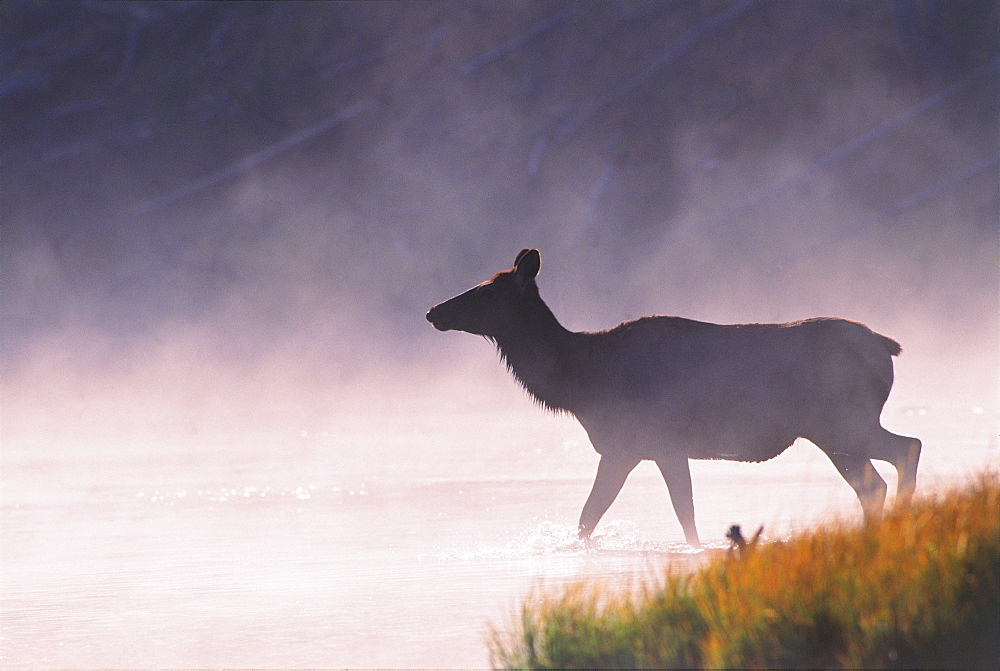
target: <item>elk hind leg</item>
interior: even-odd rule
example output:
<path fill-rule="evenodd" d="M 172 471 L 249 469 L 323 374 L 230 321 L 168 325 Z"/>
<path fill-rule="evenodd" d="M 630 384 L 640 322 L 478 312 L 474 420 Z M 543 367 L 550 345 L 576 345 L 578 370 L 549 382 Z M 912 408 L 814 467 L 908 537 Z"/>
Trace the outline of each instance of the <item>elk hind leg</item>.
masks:
<path fill-rule="evenodd" d="M 867 522 L 881 517 L 888 486 L 875 469 L 869 458 L 850 454 L 826 453 L 842 476 L 855 491 L 861 504 Z"/>
<path fill-rule="evenodd" d="M 876 443 L 884 450 L 875 458 L 883 458 L 894 466 L 898 475 L 896 497 L 897 504 L 907 504 L 911 499 L 916 486 L 917 468 L 922 446 L 921 441 L 916 438 L 894 434 L 879 426 L 879 434 Z"/>

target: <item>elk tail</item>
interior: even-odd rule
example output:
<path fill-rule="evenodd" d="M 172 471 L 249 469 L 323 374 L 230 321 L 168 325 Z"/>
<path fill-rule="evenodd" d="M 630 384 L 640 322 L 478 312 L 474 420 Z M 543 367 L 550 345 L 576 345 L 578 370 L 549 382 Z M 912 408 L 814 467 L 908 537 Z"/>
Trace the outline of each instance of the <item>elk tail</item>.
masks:
<path fill-rule="evenodd" d="M 891 356 L 897 356 L 901 353 L 902 349 L 901 345 L 893 339 L 876 333 L 875 335 L 879 338 L 882 345 Z"/>

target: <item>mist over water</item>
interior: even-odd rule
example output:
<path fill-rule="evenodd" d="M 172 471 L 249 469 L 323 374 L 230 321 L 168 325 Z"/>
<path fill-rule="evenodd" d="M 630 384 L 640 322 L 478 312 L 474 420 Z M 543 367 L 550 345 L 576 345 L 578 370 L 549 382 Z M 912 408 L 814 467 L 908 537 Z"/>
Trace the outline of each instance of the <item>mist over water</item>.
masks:
<path fill-rule="evenodd" d="M 990 2 L 763 2 L 116 3 L 4 2 L 0 15 L 0 328 L 3 665 L 18 666 L 466 666 L 487 664 L 483 633 L 537 583 L 593 577 L 623 582 L 670 565 L 694 565 L 655 467 L 637 469 L 599 529 L 595 547 L 581 547 L 572 536 L 598 460 L 577 423 L 534 408 L 481 338 L 434 331 L 423 318 L 427 308 L 508 267 L 523 246 L 542 249 L 541 294 L 566 327 L 589 331 L 654 312 L 730 324 L 838 316 L 861 321 L 903 344 L 883 425 L 925 441 L 917 493 L 947 486 L 1000 461 L 1000 283 L 997 6 Z M 767 464 L 692 463 L 698 527 L 710 545 L 734 522 L 778 538 L 835 517 L 859 518 L 855 496 L 819 449 L 801 441 Z"/>

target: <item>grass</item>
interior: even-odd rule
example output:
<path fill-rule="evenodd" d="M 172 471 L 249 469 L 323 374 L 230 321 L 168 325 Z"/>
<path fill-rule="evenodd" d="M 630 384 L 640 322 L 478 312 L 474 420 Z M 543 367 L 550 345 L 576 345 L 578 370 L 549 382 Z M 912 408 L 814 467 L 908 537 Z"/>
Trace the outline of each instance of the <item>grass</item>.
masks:
<path fill-rule="evenodd" d="M 527 600 L 512 630 L 494 629 L 489 642 L 494 666 L 513 668 L 732 668 L 819 667 L 838 668 L 939 666 L 1000 668 L 1000 485 L 996 474 L 988 474 L 965 489 L 914 501 L 909 507 L 890 511 L 882 521 L 859 527 L 833 524 L 785 542 L 760 545 L 740 560 L 721 556 L 693 574 L 672 575 L 630 591 L 604 591 L 597 585 L 579 584 L 556 594 L 541 594 Z"/>

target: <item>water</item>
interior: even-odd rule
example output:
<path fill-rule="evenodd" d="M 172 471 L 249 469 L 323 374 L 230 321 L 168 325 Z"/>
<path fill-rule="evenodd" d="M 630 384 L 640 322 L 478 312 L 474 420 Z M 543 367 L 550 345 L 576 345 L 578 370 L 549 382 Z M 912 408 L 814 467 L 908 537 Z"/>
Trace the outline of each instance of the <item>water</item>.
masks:
<path fill-rule="evenodd" d="M 487 628 L 510 622 L 520 602 L 534 588 L 596 577 L 613 586 L 697 565 L 706 555 L 685 545 L 657 470 L 645 463 L 634 473 L 588 548 L 574 541 L 574 526 L 598 461 L 577 424 L 533 411 L 523 413 L 417 413 L 388 421 L 357 417 L 296 432 L 249 439 L 197 436 L 93 441 L 4 437 L 2 481 L 2 664 L 6 667 L 480 667 L 488 665 Z M 710 549 L 725 547 L 723 532 L 734 522 L 779 538 L 835 516 L 854 521 L 861 513 L 853 494 L 818 449 L 803 441 L 767 464 L 692 463 L 699 531 Z M 910 409 L 887 412 L 887 426 L 925 439 L 920 488 L 925 491 L 959 481 L 997 461 L 996 411 Z M 880 469 L 894 486 L 892 468 Z"/>

